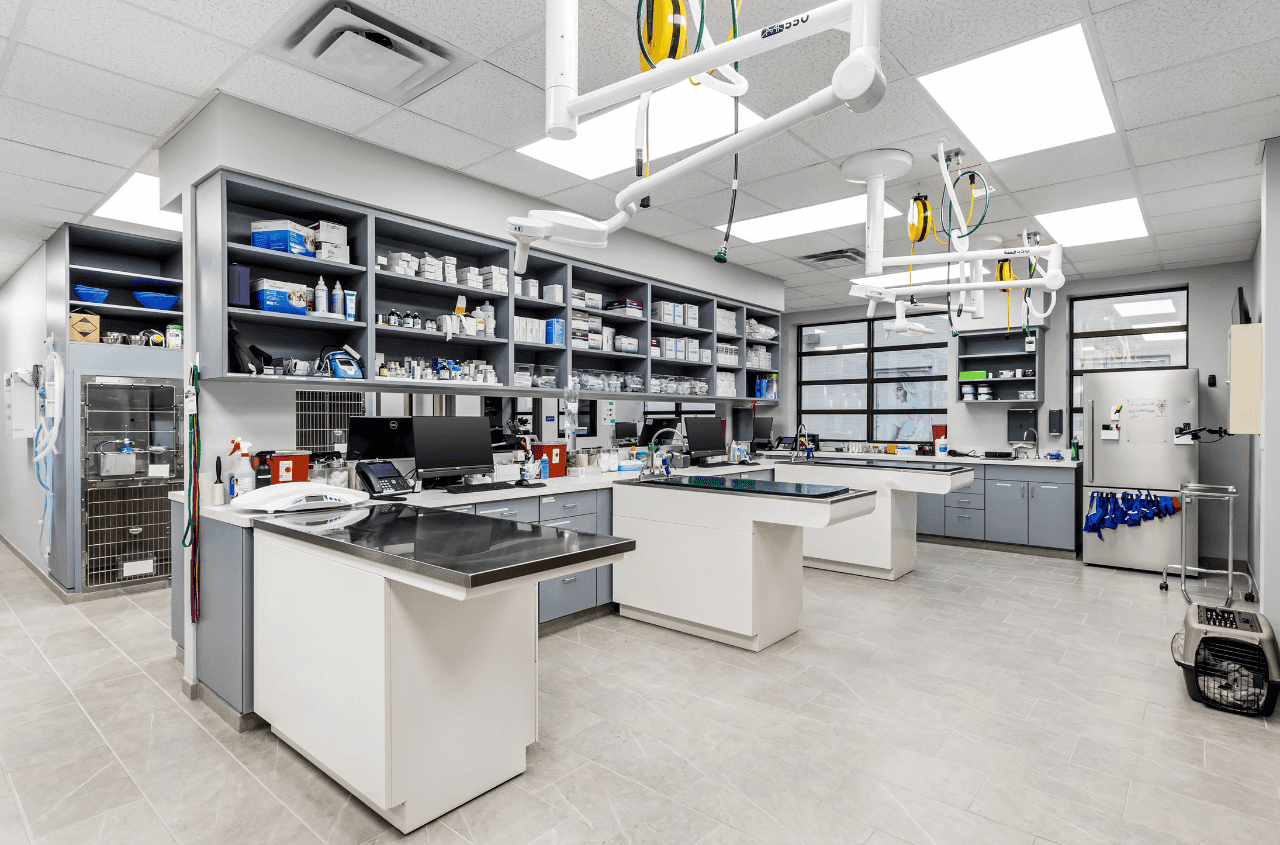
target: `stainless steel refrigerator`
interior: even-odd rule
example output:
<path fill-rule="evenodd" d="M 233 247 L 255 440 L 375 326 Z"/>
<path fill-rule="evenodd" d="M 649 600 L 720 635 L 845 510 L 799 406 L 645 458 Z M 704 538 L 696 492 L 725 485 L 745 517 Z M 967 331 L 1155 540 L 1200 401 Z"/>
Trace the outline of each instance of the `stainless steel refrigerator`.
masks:
<path fill-rule="evenodd" d="M 1174 429 L 1184 424 L 1198 426 L 1198 370 L 1194 369 L 1095 373 L 1083 376 L 1084 454 L 1083 513 L 1088 516 L 1092 492 L 1152 491 L 1154 495 L 1176 496 L 1183 482 L 1198 482 L 1198 446 L 1188 438 L 1176 438 Z M 1180 563 L 1182 555 L 1181 538 L 1183 520 L 1187 520 L 1187 559 L 1195 566 L 1198 558 L 1198 521 L 1194 507 L 1186 508 L 1169 518 L 1148 520 L 1135 527 L 1122 525 L 1114 530 L 1102 530 L 1102 540 L 1095 534 L 1084 535 L 1083 562 L 1158 572 L 1163 566 Z"/>

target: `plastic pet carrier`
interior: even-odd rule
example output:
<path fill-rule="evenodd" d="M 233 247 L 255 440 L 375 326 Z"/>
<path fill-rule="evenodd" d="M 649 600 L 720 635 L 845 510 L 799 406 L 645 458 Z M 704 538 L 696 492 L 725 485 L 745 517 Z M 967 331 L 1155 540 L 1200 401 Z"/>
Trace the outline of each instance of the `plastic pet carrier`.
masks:
<path fill-rule="evenodd" d="M 1215 709 L 1249 716 L 1270 716 L 1280 695 L 1280 651 L 1272 628 L 1266 618 L 1254 612 L 1195 603 L 1188 607 L 1183 628 L 1174 635 L 1171 645 L 1173 659 L 1183 670 L 1187 691 L 1192 699 Z"/>

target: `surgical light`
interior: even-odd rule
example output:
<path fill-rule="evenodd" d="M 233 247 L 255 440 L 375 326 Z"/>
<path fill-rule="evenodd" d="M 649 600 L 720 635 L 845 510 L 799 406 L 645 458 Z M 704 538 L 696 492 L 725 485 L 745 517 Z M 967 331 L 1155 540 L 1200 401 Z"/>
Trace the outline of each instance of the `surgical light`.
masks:
<path fill-rule="evenodd" d="M 989 162 L 1115 133 L 1115 129 L 1082 28 L 1079 24 L 920 77 L 921 84 Z M 1010 109 L 1010 98 L 1019 92 L 1033 92 L 1036 103 L 1052 103 L 1052 108 Z"/>
<path fill-rule="evenodd" d="M 655 93 L 651 100 L 650 159 L 658 159 L 734 134 L 733 99 L 704 85 L 695 86 L 685 80 Z M 519 148 L 518 152 L 587 179 L 596 179 L 634 166 L 636 105 L 633 101 L 579 124 L 578 137 L 567 142 L 544 138 Z M 762 118 L 743 104 L 739 114 L 740 128 L 745 129 L 761 122 Z"/>
<path fill-rule="evenodd" d="M 94 212 L 95 216 L 177 231 L 183 231 L 182 214 L 160 210 L 158 178 L 143 173 L 135 173 Z"/>
<path fill-rule="evenodd" d="M 866 221 L 866 194 L 858 196 L 735 222 L 732 235 L 748 242 L 756 243 L 862 224 Z M 888 202 L 884 202 L 884 218 L 901 216 L 901 211 Z M 723 232 L 725 227 L 721 225 L 715 228 Z"/>
<path fill-rule="evenodd" d="M 1066 247 L 1085 245 L 1145 237 L 1148 233 L 1137 198 L 1128 199 L 1036 215 L 1038 220 L 1056 241 Z"/>
<path fill-rule="evenodd" d="M 1122 317 L 1138 317 L 1159 314 L 1176 313 L 1176 308 L 1172 300 L 1168 298 L 1130 302 L 1112 303 L 1115 309 Z M 1139 326 L 1135 324 L 1134 328 L 1140 328 L 1153 327 L 1166 324 L 1151 324 Z"/>

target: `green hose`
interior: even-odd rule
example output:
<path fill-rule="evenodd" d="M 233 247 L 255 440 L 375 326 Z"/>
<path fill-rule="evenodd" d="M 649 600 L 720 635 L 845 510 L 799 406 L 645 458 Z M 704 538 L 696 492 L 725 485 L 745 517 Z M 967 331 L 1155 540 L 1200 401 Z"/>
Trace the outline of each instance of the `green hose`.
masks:
<path fill-rule="evenodd" d="M 979 221 L 966 231 L 965 236 L 970 236 L 981 226 L 989 210 L 990 196 L 988 184 L 982 174 L 970 169 L 959 174 L 953 183 L 953 189 L 964 176 L 971 174 L 982 180 L 984 188 L 984 207 Z M 951 237 L 951 225 L 953 214 L 951 202 L 944 202 L 944 212 L 948 218 L 944 222 L 948 245 L 950 245 Z"/>

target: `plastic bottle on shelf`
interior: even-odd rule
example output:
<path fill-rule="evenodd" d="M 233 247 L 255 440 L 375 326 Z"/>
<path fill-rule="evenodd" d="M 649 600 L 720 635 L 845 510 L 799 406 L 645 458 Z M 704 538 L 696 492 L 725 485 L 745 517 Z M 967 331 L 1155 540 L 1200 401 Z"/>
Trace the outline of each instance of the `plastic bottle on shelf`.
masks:
<path fill-rule="evenodd" d="M 491 303 L 487 301 L 478 309 L 483 312 L 484 320 L 485 336 L 491 338 L 496 337 L 496 315 L 495 310 Z"/>
<path fill-rule="evenodd" d="M 332 292 L 332 303 L 331 312 L 340 317 L 345 316 L 346 307 L 345 300 L 345 295 L 340 280 L 335 282 Z"/>
<path fill-rule="evenodd" d="M 326 313 L 329 309 L 329 295 L 328 288 L 321 275 L 315 287 L 314 296 L 314 313 Z"/>

